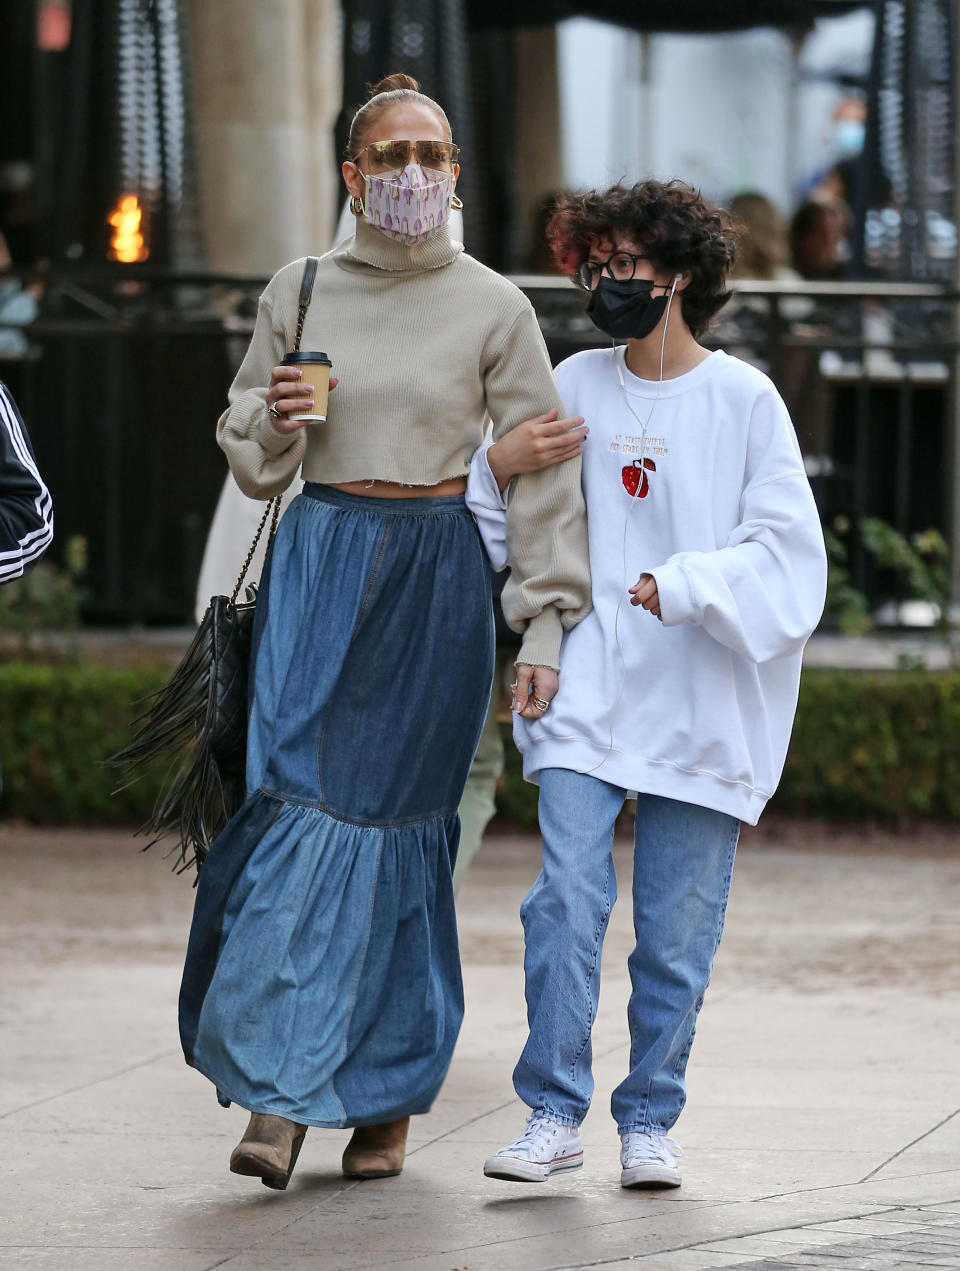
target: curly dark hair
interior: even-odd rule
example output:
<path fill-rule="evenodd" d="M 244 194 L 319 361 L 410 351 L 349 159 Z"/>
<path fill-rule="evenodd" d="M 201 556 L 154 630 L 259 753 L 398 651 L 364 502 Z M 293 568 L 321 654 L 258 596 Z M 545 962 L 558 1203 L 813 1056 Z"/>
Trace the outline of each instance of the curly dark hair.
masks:
<path fill-rule="evenodd" d="M 695 337 L 702 335 L 731 296 L 726 287 L 727 276 L 735 260 L 736 227 L 729 214 L 707 202 L 699 191 L 677 178 L 664 183 L 651 179 L 629 186 L 620 183 L 603 191 L 558 195 L 546 235 L 560 272 L 572 275 L 598 240 L 610 239 L 617 231 L 637 243 L 660 271 L 690 271 L 691 279 L 681 295 L 683 317 Z"/>

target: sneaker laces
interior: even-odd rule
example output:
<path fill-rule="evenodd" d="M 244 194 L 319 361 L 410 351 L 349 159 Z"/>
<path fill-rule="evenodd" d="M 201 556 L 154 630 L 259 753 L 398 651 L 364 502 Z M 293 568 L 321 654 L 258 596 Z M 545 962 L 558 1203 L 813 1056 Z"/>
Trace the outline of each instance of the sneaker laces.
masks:
<path fill-rule="evenodd" d="M 527 1118 L 527 1129 L 508 1145 L 498 1151 L 497 1155 L 510 1155 L 532 1160 L 564 1127 L 541 1113 L 531 1112 Z"/>
<path fill-rule="evenodd" d="M 676 1141 L 664 1135 L 635 1131 L 629 1131 L 623 1135 L 623 1154 L 636 1164 L 645 1162 L 672 1165 L 676 1164 L 674 1158 L 683 1156 L 682 1150 Z"/>

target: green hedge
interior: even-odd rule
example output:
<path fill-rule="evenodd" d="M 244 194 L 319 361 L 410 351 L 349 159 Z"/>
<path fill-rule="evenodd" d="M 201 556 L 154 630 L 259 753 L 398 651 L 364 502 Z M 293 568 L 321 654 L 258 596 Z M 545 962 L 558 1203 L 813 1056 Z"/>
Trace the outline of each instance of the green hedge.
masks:
<path fill-rule="evenodd" d="M 924 672 L 856 673 L 817 670 L 803 674 L 798 712 L 781 785 L 770 804 L 779 810 L 845 817 L 868 817 L 890 822 L 921 816 L 960 822 L 960 675 Z"/>
<path fill-rule="evenodd" d="M 960 675 L 923 672 L 867 673 L 813 670 L 804 673 L 796 722 L 783 781 L 771 805 L 780 811 L 836 818 L 867 818 L 890 824 L 923 816 L 960 823 Z M 145 818 L 155 796 L 160 776 L 155 770 L 133 786 L 113 795 L 116 775 L 98 762 L 121 746 L 128 736 L 135 705 L 169 678 L 169 667 L 116 669 L 100 666 L 41 666 L 14 664 L 0 665 L 0 749 L 4 783 L 0 816 L 41 824 L 137 824 Z M 522 824 L 535 825 L 536 790 L 522 781 L 518 756 L 508 741 L 507 766 L 497 799 L 501 813 Z"/>
<path fill-rule="evenodd" d="M 0 666 L 0 768 L 3 780 L 0 815 L 39 824 L 86 825 L 135 825 L 142 822 L 152 805 L 160 782 L 157 771 L 147 773 L 142 780 L 114 795 L 119 774 L 102 766 L 102 759 L 118 750 L 130 737 L 130 725 L 137 711 L 136 704 L 168 680 L 170 668 L 113 669 L 99 665 L 68 666 L 9 663 Z"/>
<path fill-rule="evenodd" d="M 808 670 L 803 675 L 795 725 L 783 777 L 769 808 L 782 812 L 838 819 L 869 819 L 890 824 L 920 816 L 960 823 L 960 675 L 923 672 L 868 673 L 852 671 Z M 523 823 L 536 824 L 536 789 L 523 782 L 519 754 L 507 744 L 507 769 L 498 800 L 501 811 Z"/>

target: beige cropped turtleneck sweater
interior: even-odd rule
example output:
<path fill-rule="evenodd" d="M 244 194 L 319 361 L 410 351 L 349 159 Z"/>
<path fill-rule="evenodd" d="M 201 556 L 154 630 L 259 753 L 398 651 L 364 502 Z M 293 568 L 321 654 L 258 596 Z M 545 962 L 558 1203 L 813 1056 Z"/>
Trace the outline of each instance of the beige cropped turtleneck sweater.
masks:
<path fill-rule="evenodd" d="M 264 404 L 271 371 L 293 347 L 304 260 L 289 263 L 272 278 L 261 296 L 254 335 L 229 394 L 230 405 L 218 423 L 218 439 L 240 488 L 252 498 L 268 498 L 287 488 L 301 464 L 304 480 L 331 484 L 376 479 L 426 487 L 468 472 L 473 453 L 482 442 L 485 412 L 489 412 L 498 438 L 524 420 L 563 406 L 554 384 L 547 353 L 532 305 L 513 284 L 464 253 L 445 228 L 415 248 L 398 244 L 360 220 L 355 235 L 321 257 L 300 348 L 328 353 L 339 383 L 330 397 L 326 423 L 310 424 L 292 434 L 278 433 Z M 513 480 L 509 495 L 507 527 L 511 574 L 501 599 L 508 623 L 525 634 L 518 661 L 557 668 L 562 629 L 573 627 L 590 609 L 590 577 L 579 459 Z"/>

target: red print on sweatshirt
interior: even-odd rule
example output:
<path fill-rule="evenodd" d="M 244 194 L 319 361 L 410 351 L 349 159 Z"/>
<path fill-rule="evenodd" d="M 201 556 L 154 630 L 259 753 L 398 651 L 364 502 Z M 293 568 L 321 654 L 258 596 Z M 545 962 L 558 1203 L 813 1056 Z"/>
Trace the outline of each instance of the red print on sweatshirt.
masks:
<path fill-rule="evenodd" d="M 642 460 L 634 459 L 631 465 L 623 467 L 621 473 L 623 485 L 631 497 L 645 498 L 649 492 L 649 484 L 647 471 L 656 471 L 656 463 L 651 459 L 646 457 Z"/>

